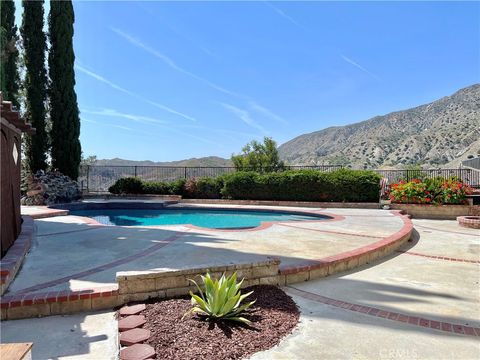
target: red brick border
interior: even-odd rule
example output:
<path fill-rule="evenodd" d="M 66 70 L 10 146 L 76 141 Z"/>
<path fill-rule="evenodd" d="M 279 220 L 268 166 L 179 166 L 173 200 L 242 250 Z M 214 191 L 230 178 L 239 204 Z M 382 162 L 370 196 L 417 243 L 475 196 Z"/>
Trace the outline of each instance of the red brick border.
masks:
<path fill-rule="evenodd" d="M 324 212 L 320 210 L 281 210 L 250 208 L 246 208 L 244 205 L 240 207 L 219 208 L 221 207 L 212 208 L 215 210 L 226 210 L 243 209 L 251 211 L 257 210 L 260 211 L 269 211 L 281 213 L 293 213 L 299 215 L 322 215 L 326 218 L 320 218 L 317 220 L 302 220 L 301 223 L 310 222 L 340 221 L 345 219 L 344 215 L 340 215 Z M 291 223 L 297 223 L 297 221 L 273 221 L 269 222 L 262 222 L 259 226 L 251 228 L 239 228 L 231 229 L 211 228 L 201 227 L 191 224 L 160 225 L 154 225 L 144 226 L 142 227 L 154 228 L 168 226 L 183 226 L 187 228 L 195 230 L 208 231 L 233 232 L 247 232 L 265 230 L 276 224 Z M 107 225 L 99 222 L 92 218 L 82 216 L 72 215 L 71 216 L 80 220 L 90 225 L 105 226 L 118 226 L 116 225 Z M 188 209 L 213 209 L 203 206 L 198 207 L 185 207 Z M 183 209 L 178 207 L 177 207 L 174 209 Z"/>
<path fill-rule="evenodd" d="M 401 230 L 374 243 L 348 251 L 316 260 L 309 260 L 299 265 L 291 266 L 289 265 L 280 267 L 280 274 L 285 276 L 285 284 L 293 283 L 312 279 L 322 277 L 350 269 L 387 255 L 393 252 L 410 239 L 413 229 L 413 225 L 411 219 L 397 211 L 390 211 L 396 216 L 400 217 L 404 224 Z"/>
<path fill-rule="evenodd" d="M 82 272 L 24 289 L 16 293 L 7 295 L 1 299 L 1 319 L 13 319 L 31 317 L 42 315 L 51 315 L 99 309 L 111 308 L 120 305 L 123 301 L 123 297 L 118 294 L 118 285 L 104 286 L 99 288 L 77 291 L 53 291 L 37 293 L 27 293 L 27 291 L 34 291 L 57 285 L 73 278 L 78 278 L 122 264 L 147 255 L 184 235 L 185 234 L 176 234 L 162 242 L 140 252 L 119 260 L 90 269 Z M 279 268 L 280 284 L 290 284 L 328 275 L 356 267 L 374 259 L 390 254 L 410 238 L 413 227 L 410 219 L 396 211 L 391 211 L 395 216 L 399 216 L 404 223 L 402 229 L 392 235 L 374 243 L 352 250 L 317 260 L 313 260 L 294 266 Z M 337 216 L 329 221 L 342 220 L 342 216 Z"/>
<path fill-rule="evenodd" d="M 456 218 L 460 226 L 468 228 L 479 229 L 480 229 L 480 216 L 460 216 Z"/>
<path fill-rule="evenodd" d="M 480 328 L 432 320 L 415 316 L 411 316 L 391 311 L 388 311 L 372 307 L 343 301 L 327 297 L 299 289 L 291 286 L 287 286 L 290 292 L 296 295 L 306 299 L 343 309 L 360 313 L 367 315 L 405 323 L 412 325 L 428 328 L 439 331 L 466 335 L 471 336 L 480 337 Z"/>
<path fill-rule="evenodd" d="M 175 234 L 159 242 L 154 245 L 139 252 L 117 260 L 80 272 L 60 278 L 26 288 L 20 290 L 14 293 L 16 294 L 23 294 L 32 292 L 55 286 L 69 281 L 73 279 L 79 279 L 83 277 L 127 263 L 149 255 L 185 235 L 185 233 L 178 233 L 180 234 Z"/>
<path fill-rule="evenodd" d="M 241 232 L 258 231 L 267 229 L 275 225 L 284 225 L 298 223 L 298 221 L 272 221 L 270 222 L 261 222 L 261 225 L 253 228 L 224 229 L 218 228 L 207 228 L 201 227 L 191 224 L 183 224 L 181 225 L 191 229 L 205 231 L 235 232 Z M 340 221 L 345 219 L 345 217 L 341 215 L 332 214 L 323 212 L 303 211 L 295 211 L 287 210 L 286 212 L 296 213 L 299 215 L 305 214 L 304 215 L 314 214 L 317 215 L 323 215 L 327 218 L 320 218 L 317 220 L 301 220 L 301 223 L 316 223 L 325 222 Z"/>
<path fill-rule="evenodd" d="M 34 222 L 32 217 L 28 216 L 22 216 L 23 221 L 20 234 L 14 243 L 7 252 L 5 256 L 0 261 L 0 295 L 4 293 L 15 277 L 23 262 L 25 256 L 30 248 L 34 231 Z"/>
<path fill-rule="evenodd" d="M 480 264 L 480 261 L 474 260 L 455 258 L 442 256 L 432 255 L 425 254 L 408 251 L 405 251 L 397 250 L 397 252 L 410 255 L 423 257 L 428 258 L 457 262 L 464 262 L 469 263 Z"/>
<path fill-rule="evenodd" d="M 471 236 L 476 234 L 462 232 L 456 231 L 447 230 L 436 228 L 416 224 L 415 227 L 417 227 L 429 230 L 454 234 L 464 235 Z"/>

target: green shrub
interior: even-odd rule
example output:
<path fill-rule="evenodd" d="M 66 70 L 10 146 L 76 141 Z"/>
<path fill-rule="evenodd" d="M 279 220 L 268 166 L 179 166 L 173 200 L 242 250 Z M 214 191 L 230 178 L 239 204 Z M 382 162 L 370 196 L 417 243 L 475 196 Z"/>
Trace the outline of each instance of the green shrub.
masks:
<path fill-rule="evenodd" d="M 126 178 L 122 178 L 117 180 L 114 185 L 109 187 L 109 192 L 115 194 L 143 194 L 143 182 L 139 178 L 133 177 L 128 177 Z"/>
<path fill-rule="evenodd" d="M 108 191 L 117 194 L 158 194 L 167 195 L 174 194 L 181 195 L 186 198 L 211 199 L 223 198 L 254 200 L 314 201 L 361 202 L 378 202 L 380 176 L 373 171 L 341 169 L 330 173 L 314 170 L 292 170 L 281 172 L 268 173 L 246 172 L 237 172 L 214 178 L 194 178 L 172 182 L 143 182 L 137 178 L 129 178 L 119 179 Z"/>
<path fill-rule="evenodd" d="M 249 320 L 241 316 L 242 312 L 254 304 L 255 300 L 241 305 L 243 300 L 253 293 L 253 291 L 246 294 L 242 295 L 240 289 L 244 279 L 242 279 L 238 284 L 236 271 L 233 275 L 227 278 L 224 273 L 221 278 L 213 280 L 208 273 L 204 276 L 201 276 L 204 286 L 204 292 L 194 280 L 189 279 L 198 289 L 200 295 L 195 295 L 190 291 L 192 307 L 184 316 L 192 313 L 196 313 L 210 320 L 221 319 L 236 321 L 249 324 Z"/>
<path fill-rule="evenodd" d="M 330 173 L 313 170 L 293 170 L 277 173 L 260 174 L 253 172 L 237 172 L 224 178 L 224 186 L 222 190 L 222 196 L 234 199 L 263 200 L 308 201 L 373 202 L 378 201 L 380 176 L 371 171 L 342 169 Z"/>
<path fill-rule="evenodd" d="M 223 178 L 211 178 L 206 177 L 202 178 L 194 178 L 188 179 L 185 183 L 184 187 L 183 196 L 187 198 L 210 199 L 216 199 L 221 198 L 221 192 L 223 185 Z"/>

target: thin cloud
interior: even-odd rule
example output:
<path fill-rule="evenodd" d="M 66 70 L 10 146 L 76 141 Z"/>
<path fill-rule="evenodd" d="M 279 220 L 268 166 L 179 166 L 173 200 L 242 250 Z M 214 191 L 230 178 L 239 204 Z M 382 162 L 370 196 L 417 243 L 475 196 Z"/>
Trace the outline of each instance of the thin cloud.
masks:
<path fill-rule="evenodd" d="M 244 110 L 241 109 L 229 104 L 223 103 L 221 103 L 222 106 L 233 114 L 249 126 L 258 130 L 265 134 L 268 132 L 253 119 L 248 111 Z"/>
<path fill-rule="evenodd" d="M 173 114 L 184 118 L 192 121 L 196 121 L 196 119 L 190 116 L 159 103 L 155 102 L 144 97 L 120 86 L 110 81 L 102 76 L 91 71 L 75 63 L 75 68 L 81 72 L 88 75 L 93 78 L 101 82 L 106 84 L 112 88 L 119 91 L 141 100 L 151 105 Z"/>
<path fill-rule="evenodd" d="M 238 97 L 242 97 L 242 96 L 234 92 L 224 88 L 214 83 L 183 68 L 175 63 L 171 58 L 155 49 L 149 46 L 140 40 L 125 32 L 116 28 L 109 28 L 114 32 L 121 37 L 133 45 L 153 55 L 159 59 L 163 62 L 168 66 L 176 71 L 191 77 L 202 82 L 212 88 L 223 93 L 233 96 Z"/>
<path fill-rule="evenodd" d="M 80 113 L 110 117 L 121 118 L 140 123 L 156 126 L 168 131 L 203 142 L 209 144 L 217 145 L 218 147 L 218 142 L 211 141 L 207 139 L 190 133 L 175 129 L 170 126 L 167 126 L 165 121 L 141 115 L 120 112 L 116 110 L 112 109 L 106 109 L 94 110 L 82 109 Z M 116 125 L 116 127 L 127 129 L 127 128 L 120 125 Z M 137 132 L 142 133 L 146 133 L 146 132 L 135 130 Z M 86 121 L 96 123 L 90 119 Z"/>
<path fill-rule="evenodd" d="M 284 119 L 270 110 L 260 105 L 253 101 L 249 101 L 249 107 L 253 110 L 265 116 L 270 119 L 274 120 L 283 124 L 288 125 L 288 122 Z"/>
<path fill-rule="evenodd" d="M 353 60 L 344 55 L 341 55 L 342 59 L 348 63 L 356 67 L 362 71 L 368 74 L 374 78 L 378 80 L 380 80 L 380 78 L 375 74 L 371 72 Z"/>
<path fill-rule="evenodd" d="M 113 127 L 128 131 L 136 131 L 133 129 L 125 126 L 114 124 L 113 124 L 102 122 L 91 120 L 92 119 L 81 118 L 81 122 L 82 122 L 92 123 L 98 125 L 102 125 L 110 127 Z"/>
<path fill-rule="evenodd" d="M 145 6 L 140 2 L 135 4 L 157 20 L 161 22 L 168 29 L 178 36 L 182 38 L 199 49 L 206 54 L 215 58 L 215 54 L 210 50 L 182 32 L 181 32 L 176 28 L 167 23 L 163 18 L 149 8 Z"/>
<path fill-rule="evenodd" d="M 145 116 L 127 113 L 120 112 L 116 110 L 112 109 L 90 110 L 82 109 L 81 112 L 88 114 L 104 116 L 112 117 L 121 118 L 129 120 L 136 122 L 151 124 L 165 124 L 166 122 L 158 119 Z"/>
<path fill-rule="evenodd" d="M 306 30 L 306 28 L 292 17 L 290 16 L 282 10 L 271 3 L 267 1 L 265 1 L 265 4 L 269 7 L 276 13 L 298 27 L 303 28 L 301 29 Z"/>

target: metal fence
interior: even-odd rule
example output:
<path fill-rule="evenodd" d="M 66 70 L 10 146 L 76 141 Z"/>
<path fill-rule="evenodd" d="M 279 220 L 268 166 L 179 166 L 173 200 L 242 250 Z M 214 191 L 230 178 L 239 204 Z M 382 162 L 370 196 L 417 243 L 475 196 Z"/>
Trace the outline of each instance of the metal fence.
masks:
<path fill-rule="evenodd" d="M 205 177 L 216 177 L 225 174 L 235 172 L 235 167 L 179 167 L 157 166 L 131 166 L 88 165 L 80 167 L 80 175 L 78 180 L 83 191 L 90 193 L 103 193 L 108 192 L 108 188 L 117 180 L 124 177 L 137 177 L 145 181 L 166 182 L 182 179 Z M 480 172 L 470 169 L 434 169 L 432 170 L 374 170 L 383 177 L 387 178 L 389 183 L 396 182 L 400 180 L 410 180 L 414 178 L 419 178 L 443 176 L 444 177 L 457 176 L 473 187 L 480 187 Z M 343 167 L 339 165 L 318 165 L 314 166 L 287 166 L 286 169 L 313 169 L 327 172 L 339 169 Z"/>
<path fill-rule="evenodd" d="M 215 177 L 236 171 L 234 167 L 179 167 L 157 166 L 131 166 L 88 165 L 80 167 L 80 175 L 78 180 L 83 191 L 90 193 L 97 193 L 108 192 L 108 188 L 117 180 L 124 177 L 137 177 L 145 181 L 162 181 L 167 182 L 182 179 L 205 177 Z M 287 166 L 286 169 L 314 169 L 322 171 L 333 171 L 342 167 L 339 165 L 321 165 L 317 166 Z"/>
<path fill-rule="evenodd" d="M 446 178 L 454 176 L 462 180 L 466 183 L 473 187 L 478 188 L 480 187 L 480 171 L 466 168 L 459 168 L 457 169 L 440 169 L 418 170 L 374 170 L 384 178 L 388 179 L 388 183 L 393 183 L 402 180 L 408 181 L 414 179 L 420 179 L 440 177 L 444 177 Z"/>

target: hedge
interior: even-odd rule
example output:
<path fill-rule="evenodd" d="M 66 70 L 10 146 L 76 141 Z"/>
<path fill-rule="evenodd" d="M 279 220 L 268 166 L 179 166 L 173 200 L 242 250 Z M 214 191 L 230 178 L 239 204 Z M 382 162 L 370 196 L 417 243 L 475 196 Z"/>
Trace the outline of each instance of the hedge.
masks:
<path fill-rule="evenodd" d="M 332 172 L 322 172 L 314 170 L 294 170 L 277 173 L 260 174 L 253 172 L 238 172 L 225 177 L 222 195 L 227 198 L 253 200 L 274 200 L 297 201 L 327 201 L 350 202 L 378 202 L 380 175 L 370 171 L 342 169 Z"/>
<path fill-rule="evenodd" d="M 195 178 L 187 180 L 180 180 L 173 182 L 143 182 L 137 178 L 126 178 L 118 180 L 108 191 L 117 194 L 158 194 L 167 195 L 174 194 L 189 198 L 206 198 L 210 199 L 219 198 L 254 200 L 316 201 L 361 202 L 378 202 L 380 176 L 373 171 L 341 169 L 333 172 L 321 172 L 317 170 L 293 170 L 281 172 L 261 174 L 254 172 L 237 172 L 215 178 Z"/>

